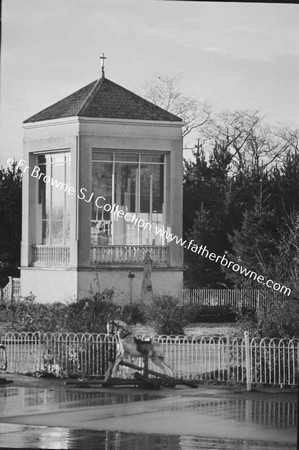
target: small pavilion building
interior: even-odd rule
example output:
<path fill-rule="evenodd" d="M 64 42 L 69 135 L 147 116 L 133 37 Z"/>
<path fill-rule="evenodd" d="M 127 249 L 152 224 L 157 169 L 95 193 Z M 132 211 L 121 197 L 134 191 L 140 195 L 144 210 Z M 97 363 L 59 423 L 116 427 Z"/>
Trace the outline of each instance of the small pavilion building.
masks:
<path fill-rule="evenodd" d="M 123 302 L 139 301 L 143 276 L 143 262 L 148 252 L 152 263 L 151 279 L 154 291 L 180 296 L 183 285 L 183 247 L 175 241 L 182 236 L 182 120 L 106 78 L 102 66 L 102 77 L 24 121 L 24 155 L 19 164 L 23 171 L 23 216 L 21 270 L 21 295 L 25 296 L 32 292 L 40 302 L 49 302 L 79 299 L 106 288 L 114 288 L 123 294 Z"/>

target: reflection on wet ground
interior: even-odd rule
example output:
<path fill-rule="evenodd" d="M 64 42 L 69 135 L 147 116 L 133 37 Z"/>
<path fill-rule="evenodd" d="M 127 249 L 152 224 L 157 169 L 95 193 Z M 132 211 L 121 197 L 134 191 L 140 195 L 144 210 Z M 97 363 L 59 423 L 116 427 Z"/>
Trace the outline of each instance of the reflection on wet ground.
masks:
<path fill-rule="evenodd" d="M 42 408 L 43 413 L 54 408 L 59 409 L 106 405 L 111 405 L 121 403 L 135 402 L 149 400 L 159 399 L 164 396 L 148 393 L 134 393 L 132 390 L 127 393 L 98 391 L 78 391 L 63 389 L 65 388 L 55 389 L 30 388 L 24 387 L 8 387 L 0 389 L 0 412 L 1 416 L 13 415 L 31 412 L 31 407 L 37 407 Z"/>
<path fill-rule="evenodd" d="M 0 443 L 0 447 L 76 449 L 134 450 L 181 450 L 210 449 L 226 450 L 295 449 L 296 423 L 296 403 L 294 398 L 282 401 L 271 398 L 264 399 L 252 398 L 219 398 L 194 395 L 183 396 L 177 391 L 145 392 L 131 389 L 100 390 L 67 390 L 62 387 L 53 389 L 14 387 L 0 388 Z"/>
<path fill-rule="evenodd" d="M 54 406 L 59 409 L 118 404 L 160 399 L 165 397 L 161 394 L 146 392 L 140 392 L 136 393 L 128 389 L 125 394 L 123 388 L 121 392 L 101 391 L 84 391 L 60 389 L 50 389 L 15 387 L 8 387 L 0 389 L 0 412 L 1 416 L 13 415 L 31 412 L 30 407 L 38 406 L 39 407 Z M 296 427 L 296 401 L 285 401 L 250 399 L 192 399 L 188 402 L 175 402 L 170 405 L 166 404 L 159 409 L 162 410 L 198 412 L 208 414 L 212 417 L 231 419 L 240 422 L 249 422 L 264 425 L 272 425 L 276 428 L 281 428 Z M 43 408 L 43 412 L 47 412 L 47 408 Z"/>
<path fill-rule="evenodd" d="M 102 450 L 208 450 L 212 449 L 217 450 L 292 450 L 296 448 L 294 444 L 286 443 L 264 442 L 259 442 L 252 440 L 226 439 L 221 439 L 193 436 L 184 436 L 153 434 L 141 434 L 125 433 L 109 431 L 100 431 L 73 429 L 54 427 L 42 427 L 11 424 L 0 424 L 0 434 L 1 438 L 0 447 L 27 448 L 75 449 Z"/>
<path fill-rule="evenodd" d="M 179 409 L 183 411 L 196 411 L 211 416 L 211 420 L 221 418 L 228 420 L 232 420 L 239 423 L 244 422 L 266 426 L 270 425 L 276 428 L 292 428 L 296 426 L 296 402 L 283 402 L 266 400 L 246 399 L 217 399 L 213 400 L 209 399 L 200 399 L 186 405 L 172 405 L 171 410 Z"/>

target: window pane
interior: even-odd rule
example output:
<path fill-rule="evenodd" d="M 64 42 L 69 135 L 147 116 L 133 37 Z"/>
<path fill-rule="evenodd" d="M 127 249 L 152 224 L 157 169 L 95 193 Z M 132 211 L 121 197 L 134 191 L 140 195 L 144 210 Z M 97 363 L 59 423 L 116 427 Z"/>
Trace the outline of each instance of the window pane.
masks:
<path fill-rule="evenodd" d="M 92 201 L 92 220 L 110 220 L 110 212 L 103 209 L 105 204 L 112 204 L 112 173 L 113 167 L 112 163 L 106 162 L 101 163 L 97 162 L 92 164 L 92 191 L 94 194 L 94 201 Z M 97 197 L 103 197 L 106 199 L 100 198 L 96 201 Z"/>
<path fill-rule="evenodd" d="M 137 180 L 138 164 L 126 164 L 116 163 L 115 166 L 115 203 L 123 207 L 125 211 L 132 212 L 136 212 L 137 202 Z"/>
<path fill-rule="evenodd" d="M 66 220 L 65 225 L 65 243 L 68 244 L 70 240 L 70 220 Z"/>
<path fill-rule="evenodd" d="M 92 150 L 92 160 L 95 161 L 112 161 L 113 159 L 113 154 L 108 152 L 103 152 L 100 150 Z"/>
<path fill-rule="evenodd" d="M 38 182 L 38 203 L 41 204 L 45 205 L 45 194 L 46 190 L 45 187 L 46 185 L 43 180 L 39 179 Z M 46 173 L 46 166 L 44 165 L 39 164 L 39 166 L 40 172 L 45 173 Z"/>
<path fill-rule="evenodd" d="M 115 159 L 116 161 L 127 162 L 138 162 L 139 158 L 138 154 L 116 154 Z"/>
<path fill-rule="evenodd" d="M 46 155 L 39 155 L 38 158 L 38 165 L 45 164 L 46 164 Z"/>
<path fill-rule="evenodd" d="M 52 219 L 55 220 L 59 219 L 62 220 L 64 215 L 64 190 L 56 187 L 52 186 Z M 52 168 L 52 174 L 53 180 L 58 180 L 56 181 L 64 183 L 64 168 L 65 170 L 64 164 L 55 164 Z"/>
<path fill-rule="evenodd" d="M 42 220 L 42 244 L 44 245 L 48 245 L 50 244 L 49 227 L 49 221 L 47 220 Z"/>
<path fill-rule="evenodd" d="M 104 209 L 105 204 L 112 205 L 112 182 L 113 164 L 109 162 L 94 162 L 92 165 L 92 191 L 94 194 L 94 200 L 91 206 L 92 210 L 91 239 L 92 244 L 97 245 L 107 245 L 112 243 L 111 234 L 111 227 L 112 221 L 111 212 Z"/>
<path fill-rule="evenodd" d="M 63 220 L 57 220 L 53 219 L 52 222 L 52 244 L 54 245 L 58 245 L 63 243 Z"/>
<path fill-rule="evenodd" d="M 140 230 L 140 244 L 149 245 L 163 245 L 161 237 L 155 233 L 156 227 L 158 228 L 162 227 L 164 222 L 163 217 L 163 166 L 150 164 L 141 164 L 140 185 L 140 214 L 145 223 L 148 222 L 153 226 L 149 227 L 144 226 Z"/>
<path fill-rule="evenodd" d="M 116 153 L 113 161 L 113 153 L 106 153 L 106 158 L 112 162 L 96 160 L 92 163 L 92 192 L 94 192 L 94 201 L 100 196 L 106 197 L 98 201 L 98 209 L 93 200 L 91 204 L 92 212 L 91 235 L 91 241 L 93 245 L 164 245 L 163 239 L 155 233 L 156 227 L 162 227 L 165 221 L 164 192 L 164 155 L 155 154 L 142 155 L 137 153 Z M 117 213 L 103 210 L 105 204 L 112 205 L 116 203 L 118 210 L 123 210 L 126 218 L 118 217 Z M 93 151 L 93 158 L 98 158 L 100 151 Z M 141 158 L 142 163 L 138 163 Z"/>
<path fill-rule="evenodd" d="M 164 161 L 164 156 L 162 155 L 159 156 L 155 155 L 141 155 L 141 162 L 148 162 L 161 163 L 161 165 Z"/>
<path fill-rule="evenodd" d="M 140 212 L 152 213 L 150 212 L 162 213 L 163 205 L 163 166 L 146 164 L 141 164 L 140 191 Z"/>
<path fill-rule="evenodd" d="M 70 194 L 67 192 L 65 192 L 65 200 L 66 204 L 65 206 L 66 220 L 70 220 L 70 214 L 71 208 L 70 208 L 72 197 L 76 194 Z M 68 187 L 72 186 L 71 185 L 71 168 L 70 161 L 66 161 L 66 165 L 65 169 L 66 173 L 66 177 L 65 182 Z"/>
<path fill-rule="evenodd" d="M 40 172 L 47 176 L 47 183 L 42 175 L 38 181 L 38 194 L 37 219 L 40 224 L 40 231 L 37 235 L 37 239 L 46 245 L 64 245 L 69 240 L 70 230 L 70 204 L 71 200 L 69 195 L 65 191 L 65 185 L 70 186 L 70 153 L 66 152 L 52 154 L 38 155 L 38 163 L 40 168 Z M 52 180 L 58 182 L 53 185 Z"/>
<path fill-rule="evenodd" d="M 51 160 L 52 164 L 64 163 L 65 161 L 65 157 L 64 153 L 56 153 L 55 155 L 55 153 L 51 155 Z"/>
<path fill-rule="evenodd" d="M 115 163 L 115 203 L 126 213 L 136 213 L 138 206 L 138 164 L 131 164 Z M 136 225 L 128 223 L 124 218 L 119 218 L 114 214 L 113 230 L 114 234 L 114 243 L 127 245 L 132 244 L 138 244 L 138 228 Z"/>
<path fill-rule="evenodd" d="M 43 219 L 45 219 L 49 220 L 50 218 L 51 195 L 51 186 L 49 183 L 45 183 L 42 178 L 38 181 L 44 185 L 45 193 L 45 202 L 43 205 L 42 213 L 43 215 Z M 43 173 L 51 177 L 51 166 L 49 165 L 45 165 L 47 166 L 42 166 Z"/>
<path fill-rule="evenodd" d="M 51 157 L 48 153 L 47 155 L 39 155 L 38 158 L 38 164 L 50 164 L 51 160 Z"/>

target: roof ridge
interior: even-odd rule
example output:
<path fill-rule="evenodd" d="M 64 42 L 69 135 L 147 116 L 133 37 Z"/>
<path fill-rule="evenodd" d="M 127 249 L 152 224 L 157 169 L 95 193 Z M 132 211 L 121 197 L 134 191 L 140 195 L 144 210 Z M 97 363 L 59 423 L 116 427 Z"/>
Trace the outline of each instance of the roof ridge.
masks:
<path fill-rule="evenodd" d="M 86 98 L 83 102 L 77 113 L 78 117 L 79 115 L 83 115 L 83 111 L 89 106 L 92 100 L 93 95 L 95 95 L 95 91 L 97 90 L 98 86 L 102 86 L 104 78 L 100 78 L 95 81 L 95 85 L 94 86 Z"/>

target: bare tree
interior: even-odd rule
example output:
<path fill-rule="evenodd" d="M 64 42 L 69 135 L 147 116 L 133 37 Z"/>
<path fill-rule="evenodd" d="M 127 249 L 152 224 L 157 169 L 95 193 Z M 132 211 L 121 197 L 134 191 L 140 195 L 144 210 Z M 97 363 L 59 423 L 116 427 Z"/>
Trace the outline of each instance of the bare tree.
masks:
<path fill-rule="evenodd" d="M 253 170 L 258 173 L 272 170 L 275 166 L 280 165 L 289 152 L 298 152 L 299 136 L 299 129 L 294 129 L 287 127 L 271 127 L 264 122 L 264 118 L 258 111 L 240 110 L 231 112 L 227 111 L 212 114 L 212 107 L 206 102 L 200 102 L 183 94 L 180 89 L 180 77 L 176 75 L 166 75 L 156 74 L 153 79 L 144 84 L 141 95 L 153 103 L 183 119 L 184 123 L 183 129 L 184 149 L 194 149 L 194 145 L 187 145 L 186 137 L 190 138 L 190 132 L 196 131 L 195 136 L 193 132 L 191 138 L 197 141 L 197 147 L 208 153 L 215 148 L 221 148 L 231 156 L 231 172 L 235 172 Z"/>
<path fill-rule="evenodd" d="M 184 123 L 183 130 L 183 137 L 186 137 L 193 130 L 198 129 L 207 123 L 208 123 L 211 117 L 211 106 L 206 102 L 201 103 L 187 96 L 183 95 L 179 88 L 180 77 L 176 75 L 166 75 L 156 74 L 152 80 L 144 84 L 142 91 L 142 96 L 158 106 L 174 114 L 183 119 Z"/>
<path fill-rule="evenodd" d="M 283 147 L 283 151 L 280 156 L 279 161 L 283 160 L 287 154 L 291 154 L 298 155 L 299 153 L 299 129 L 297 128 L 287 127 L 280 127 L 275 133 L 276 138 L 281 141 L 281 146 Z"/>
<path fill-rule="evenodd" d="M 206 126 L 200 129 L 200 139 L 204 146 L 205 150 L 213 149 L 217 144 L 231 154 L 231 166 L 233 171 L 255 170 L 256 172 L 270 170 L 278 164 L 280 164 L 290 147 L 298 148 L 298 130 L 281 129 L 279 130 L 264 123 L 263 118 L 257 111 L 238 110 L 234 112 L 223 112 L 213 117 Z"/>

